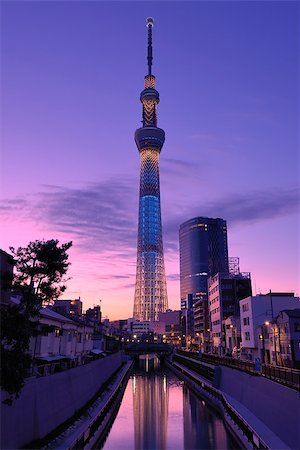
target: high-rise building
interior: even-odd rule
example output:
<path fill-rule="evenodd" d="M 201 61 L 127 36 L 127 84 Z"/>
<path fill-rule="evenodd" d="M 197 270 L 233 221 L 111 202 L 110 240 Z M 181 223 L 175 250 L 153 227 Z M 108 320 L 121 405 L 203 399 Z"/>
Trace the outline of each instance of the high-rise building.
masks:
<path fill-rule="evenodd" d="M 197 217 L 183 223 L 180 227 L 179 235 L 180 253 L 180 293 L 181 299 L 186 299 L 188 294 L 192 294 L 195 297 L 207 298 L 208 294 L 208 290 L 207 281 L 209 276 L 212 276 L 219 272 L 228 272 L 228 255 L 227 232 L 226 221 L 220 218 L 215 219 L 204 217 Z"/>
<path fill-rule="evenodd" d="M 141 92 L 140 99 L 143 105 L 142 122 L 142 127 L 135 131 L 135 140 L 140 156 L 140 181 L 139 212 L 136 281 L 133 317 L 138 320 L 158 320 L 158 314 L 165 311 L 168 307 L 163 248 L 161 215 L 159 175 L 159 157 L 165 138 L 164 130 L 157 127 L 157 106 L 159 102 L 159 94 L 155 87 L 155 77 L 152 73 L 152 38 L 153 18 L 147 18 L 148 38 L 148 73 L 145 77 L 145 89 Z"/>

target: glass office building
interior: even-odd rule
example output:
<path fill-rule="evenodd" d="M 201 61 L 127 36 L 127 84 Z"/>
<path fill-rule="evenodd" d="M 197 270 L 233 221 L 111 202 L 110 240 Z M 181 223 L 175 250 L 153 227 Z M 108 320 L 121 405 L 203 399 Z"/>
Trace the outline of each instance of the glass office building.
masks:
<path fill-rule="evenodd" d="M 183 223 L 180 227 L 179 235 L 180 253 L 180 293 L 181 299 L 186 299 L 189 293 L 195 298 L 203 297 L 207 299 L 208 295 L 208 277 L 212 276 L 219 272 L 228 272 L 228 254 L 227 231 L 226 221 L 220 218 L 215 219 L 204 217 L 197 217 Z"/>
<path fill-rule="evenodd" d="M 142 125 L 135 133 L 135 141 L 140 154 L 140 189 L 137 257 L 136 281 L 133 317 L 138 320 L 147 321 L 158 320 L 159 312 L 165 312 L 168 307 L 163 248 L 161 214 L 159 176 L 159 156 L 165 140 L 165 134 L 163 129 L 157 127 L 157 106 L 159 102 L 159 94 L 155 87 L 156 80 L 152 72 L 152 38 L 153 18 L 147 18 L 148 38 L 148 73 L 145 77 L 145 87 L 140 96 L 143 108 Z"/>

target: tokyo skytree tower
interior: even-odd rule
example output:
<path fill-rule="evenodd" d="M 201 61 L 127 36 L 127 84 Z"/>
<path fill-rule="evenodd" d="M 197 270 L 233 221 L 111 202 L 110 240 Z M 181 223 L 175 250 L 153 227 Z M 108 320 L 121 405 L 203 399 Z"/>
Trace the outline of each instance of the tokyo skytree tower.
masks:
<path fill-rule="evenodd" d="M 136 279 L 133 315 L 135 319 L 148 321 L 158 320 L 158 314 L 165 311 L 168 307 L 162 235 L 159 175 L 159 156 L 165 140 L 165 133 L 163 129 L 157 127 L 157 106 L 159 102 L 159 94 L 155 87 L 155 77 L 152 73 L 152 38 L 153 18 L 147 18 L 148 40 L 148 73 L 145 77 L 145 87 L 140 96 L 143 107 L 142 120 L 143 126 L 135 131 L 135 141 L 140 154 L 140 179 L 139 212 Z"/>

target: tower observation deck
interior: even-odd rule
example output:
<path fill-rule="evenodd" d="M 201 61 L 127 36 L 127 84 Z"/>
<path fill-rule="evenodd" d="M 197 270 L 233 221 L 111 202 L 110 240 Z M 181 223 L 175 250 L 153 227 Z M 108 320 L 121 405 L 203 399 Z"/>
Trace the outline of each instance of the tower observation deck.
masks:
<path fill-rule="evenodd" d="M 152 73 L 152 40 L 153 18 L 147 18 L 148 42 L 148 73 L 145 77 L 144 89 L 141 93 L 140 98 L 143 107 L 142 118 L 142 127 L 135 131 L 135 140 L 140 156 L 140 181 L 137 259 L 136 280 L 133 317 L 138 320 L 158 320 L 158 314 L 165 311 L 168 307 L 162 236 L 159 173 L 159 156 L 165 140 L 165 133 L 163 129 L 157 127 L 157 106 L 159 102 L 159 94 L 155 87 L 156 82 L 155 77 Z"/>

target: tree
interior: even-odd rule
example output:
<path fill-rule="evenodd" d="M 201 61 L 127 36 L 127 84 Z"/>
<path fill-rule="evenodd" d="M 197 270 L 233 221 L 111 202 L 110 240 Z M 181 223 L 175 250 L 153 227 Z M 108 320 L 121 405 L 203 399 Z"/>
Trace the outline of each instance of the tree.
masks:
<path fill-rule="evenodd" d="M 30 242 L 27 247 L 20 247 L 16 250 L 12 246 L 10 249 L 16 261 L 16 274 L 13 283 L 13 288 L 16 290 L 25 286 L 43 303 L 47 303 L 57 298 L 65 291 L 66 287 L 64 284 L 67 280 L 62 278 L 67 272 L 69 266 L 67 250 L 72 246 L 72 241 L 58 246 L 59 240 L 46 240 Z"/>
<path fill-rule="evenodd" d="M 72 241 L 59 246 L 57 240 L 30 242 L 27 247 L 19 247 L 16 251 L 13 247 L 9 248 L 13 254 L 16 264 L 16 273 L 13 280 L 13 290 L 19 294 L 19 303 L 1 306 L 1 341 L 0 345 L 1 355 L 1 387 L 10 394 L 10 398 L 4 403 L 11 404 L 14 397 L 18 396 L 24 384 L 32 360 L 28 352 L 30 343 L 30 338 L 39 334 L 38 327 L 39 310 L 42 304 L 48 303 L 57 298 L 67 288 L 63 283 L 68 280 L 63 278 L 69 266 L 67 250 L 71 247 Z"/>

